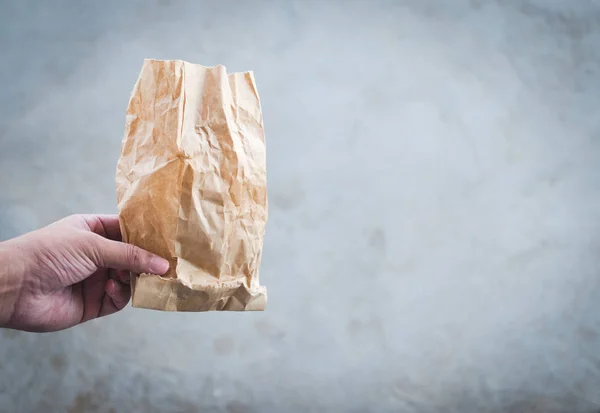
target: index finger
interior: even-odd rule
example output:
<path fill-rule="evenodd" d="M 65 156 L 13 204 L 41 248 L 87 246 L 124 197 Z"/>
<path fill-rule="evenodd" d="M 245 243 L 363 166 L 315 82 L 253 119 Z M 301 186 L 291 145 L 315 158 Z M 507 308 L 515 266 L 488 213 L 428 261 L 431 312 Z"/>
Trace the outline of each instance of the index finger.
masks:
<path fill-rule="evenodd" d="M 90 228 L 91 231 L 106 238 L 116 241 L 121 241 L 122 239 L 118 215 L 110 215 L 83 215 L 84 219 Z"/>

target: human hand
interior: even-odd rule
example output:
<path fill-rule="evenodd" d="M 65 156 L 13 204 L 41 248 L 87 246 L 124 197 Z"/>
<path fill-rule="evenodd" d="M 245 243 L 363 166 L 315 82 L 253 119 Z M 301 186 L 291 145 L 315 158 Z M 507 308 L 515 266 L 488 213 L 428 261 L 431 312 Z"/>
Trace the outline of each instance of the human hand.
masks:
<path fill-rule="evenodd" d="M 168 261 L 132 245 L 122 243 L 118 217 L 111 215 L 73 215 L 41 229 L 8 241 L 0 243 L 0 327 L 39 332 L 62 330 L 95 318 L 112 314 L 124 308 L 130 299 L 129 272 L 163 274 L 168 271 Z"/>

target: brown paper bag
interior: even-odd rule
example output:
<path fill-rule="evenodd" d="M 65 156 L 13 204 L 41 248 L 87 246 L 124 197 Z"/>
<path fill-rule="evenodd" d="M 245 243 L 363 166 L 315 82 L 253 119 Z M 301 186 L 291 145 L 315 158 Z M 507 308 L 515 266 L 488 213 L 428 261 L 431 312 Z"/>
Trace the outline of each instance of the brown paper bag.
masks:
<path fill-rule="evenodd" d="M 132 280 L 133 306 L 167 311 L 264 310 L 267 298 L 266 289 L 259 285 L 259 270 L 267 212 L 265 141 L 260 103 L 252 72 L 227 74 L 224 66 L 206 67 L 182 61 L 145 60 L 128 105 L 125 132 L 116 177 L 119 216 L 124 241 L 160 255 L 170 261 L 171 269 L 165 276 L 142 274 Z"/>

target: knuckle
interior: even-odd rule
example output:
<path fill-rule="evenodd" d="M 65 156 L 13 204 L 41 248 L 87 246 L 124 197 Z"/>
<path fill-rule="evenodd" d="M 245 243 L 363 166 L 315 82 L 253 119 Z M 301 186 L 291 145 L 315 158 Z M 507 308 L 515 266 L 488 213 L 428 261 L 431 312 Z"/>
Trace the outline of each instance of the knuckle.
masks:
<path fill-rule="evenodd" d="M 73 214 L 64 218 L 57 222 L 71 227 L 78 228 L 88 229 L 89 231 L 89 226 L 86 220 L 86 215 L 82 214 Z"/>
<path fill-rule="evenodd" d="M 129 244 L 126 244 L 126 258 L 127 262 L 131 265 L 133 269 L 138 270 L 141 268 L 142 262 L 142 258 L 140 252 L 140 250 L 134 246 Z"/>
<path fill-rule="evenodd" d="M 97 237 L 90 233 L 84 232 L 77 235 L 80 237 L 79 246 L 82 252 L 87 256 L 99 267 L 104 267 L 106 264 L 102 246 L 98 241 Z"/>
<path fill-rule="evenodd" d="M 68 216 L 64 219 L 70 222 L 75 222 L 79 223 L 80 222 L 84 222 L 84 215 L 82 214 L 72 214 Z"/>

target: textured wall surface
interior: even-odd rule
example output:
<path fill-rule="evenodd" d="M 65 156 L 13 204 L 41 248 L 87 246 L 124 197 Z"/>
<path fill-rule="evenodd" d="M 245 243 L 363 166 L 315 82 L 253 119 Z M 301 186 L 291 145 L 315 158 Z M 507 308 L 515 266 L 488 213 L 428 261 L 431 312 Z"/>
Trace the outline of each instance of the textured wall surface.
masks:
<path fill-rule="evenodd" d="M 0 330 L 0 411 L 5 412 L 399 412 L 597 412 L 600 408 L 600 2 L 596 1 L 234 1 L 0 1 L 0 239 L 7 239 L 75 212 L 115 212 L 114 178 L 128 98 L 144 57 L 179 58 L 206 65 L 223 64 L 231 71 L 254 69 L 262 100 L 267 137 L 270 209 L 261 279 L 269 289 L 269 307 L 263 314 L 169 314 L 133 309 L 61 333 L 38 335 Z"/>

